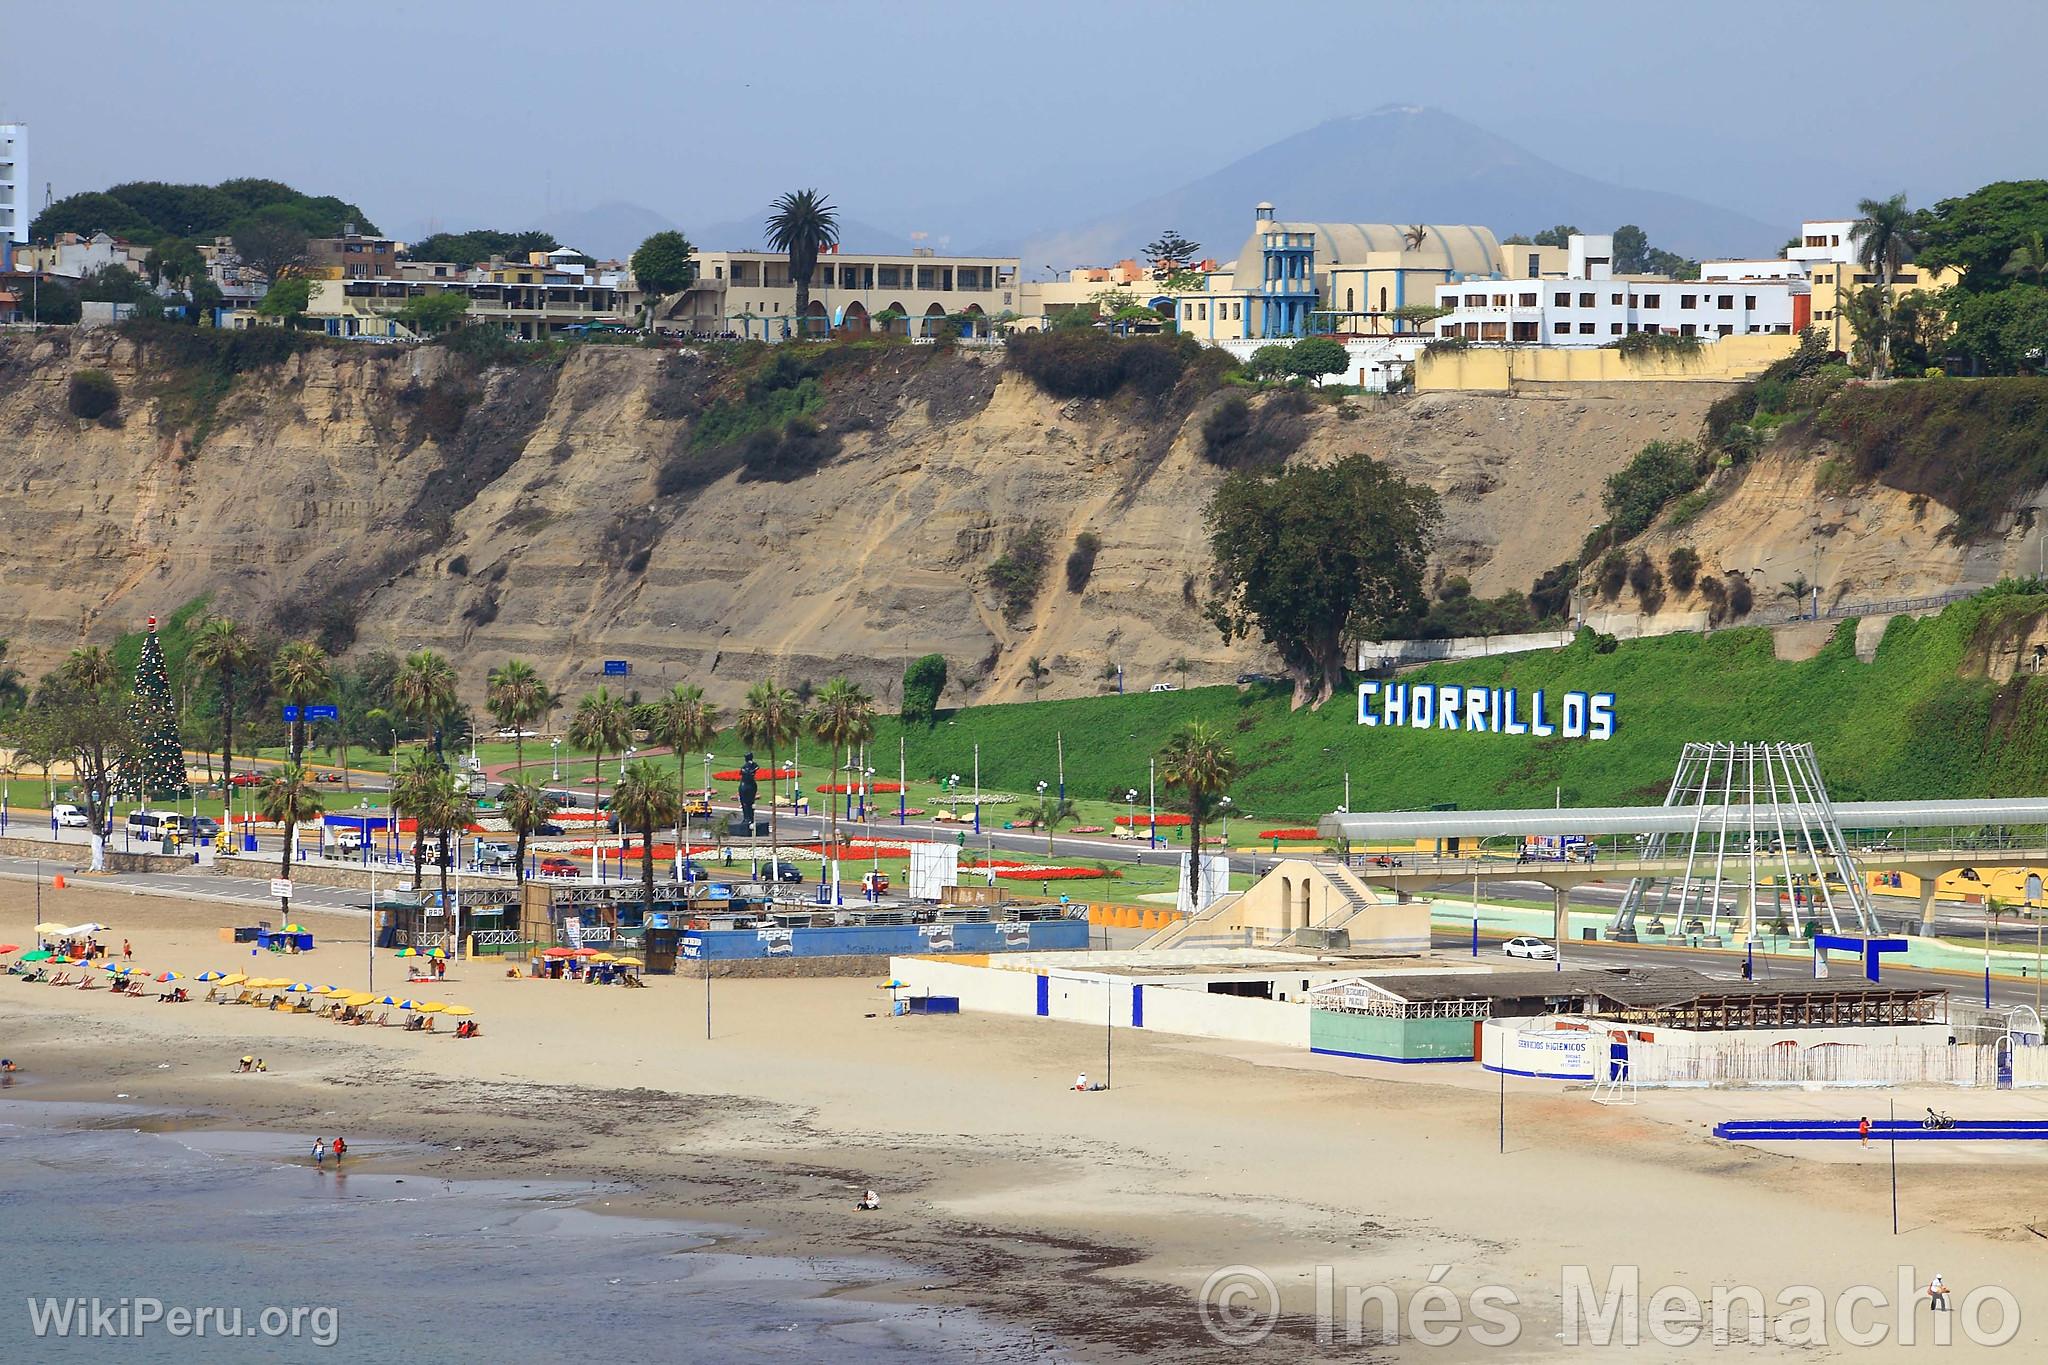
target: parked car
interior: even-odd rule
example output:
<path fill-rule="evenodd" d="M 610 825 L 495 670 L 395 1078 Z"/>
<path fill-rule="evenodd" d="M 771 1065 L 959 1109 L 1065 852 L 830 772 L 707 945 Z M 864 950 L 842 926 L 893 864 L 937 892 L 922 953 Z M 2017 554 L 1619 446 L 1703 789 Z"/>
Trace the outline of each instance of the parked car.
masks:
<path fill-rule="evenodd" d="M 1519 936 L 1507 940 L 1502 950 L 1507 957 L 1543 960 L 1553 960 L 1557 956 L 1555 948 L 1549 943 L 1539 938 L 1528 936 Z"/>
<path fill-rule="evenodd" d="M 712 804 L 706 797 L 693 796 L 686 799 L 683 805 L 684 814 L 691 819 L 709 819 L 713 814 Z"/>
<path fill-rule="evenodd" d="M 221 831 L 220 823 L 210 817 L 200 816 L 193 823 L 192 827 L 196 838 L 207 841 L 215 839 Z"/>
<path fill-rule="evenodd" d="M 782 861 L 763 864 L 760 873 L 761 878 L 788 884 L 801 883 L 806 880 L 805 874 L 797 865 L 791 862 Z"/>
<path fill-rule="evenodd" d="M 362 851 L 364 844 L 362 832 L 351 828 L 339 828 L 330 831 L 326 847 L 331 851 L 346 855 L 358 854 Z"/>
<path fill-rule="evenodd" d="M 538 836 L 561 836 L 566 832 L 564 827 L 557 823 L 551 821 L 540 824 L 533 833 Z"/>
<path fill-rule="evenodd" d="M 516 860 L 516 850 L 513 845 L 499 842 L 480 842 L 476 848 L 476 864 L 481 869 L 491 870 L 512 868 Z"/>
<path fill-rule="evenodd" d="M 1160 682 L 1152 685 L 1148 690 L 1153 693 L 1175 692 L 1180 690 L 1179 685 L 1172 683 Z"/>
<path fill-rule="evenodd" d="M 537 875 L 543 877 L 574 877 L 582 875 L 582 868 L 574 860 L 559 856 L 543 857 L 538 864 Z"/>
<path fill-rule="evenodd" d="M 1261 672 L 1247 672 L 1237 675 L 1236 682 L 1240 685 L 1247 685 L 1263 683 L 1271 683 L 1279 681 L 1276 676 Z"/>
<path fill-rule="evenodd" d="M 51 812 L 52 818 L 60 828 L 87 828 L 89 824 L 86 814 L 75 805 L 67 804 L 57 804 L 52 807 Z"/>
<path fill-rule="evenodd" d="M 260 785 L 267 780 L 266 775 L 260 772 L 248 770 L 243 770 L 235 773 L 230 780 L 233 787 L 248 787 Z"/>

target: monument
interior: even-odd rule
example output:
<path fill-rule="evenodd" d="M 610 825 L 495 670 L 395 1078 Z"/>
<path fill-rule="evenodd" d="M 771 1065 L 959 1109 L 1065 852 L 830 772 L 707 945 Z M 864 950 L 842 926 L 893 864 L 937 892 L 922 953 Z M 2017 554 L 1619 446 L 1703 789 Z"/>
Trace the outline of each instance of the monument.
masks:
<path fill-rule="evenodd" d="M 753 836 L 757 829 L 754 810 L 758 789 L 757 774 L 760 768 L 750 750 L 744 754 L 737 791 L 740 808 L 740 817 L 729 829 L 730 834 Z"/>

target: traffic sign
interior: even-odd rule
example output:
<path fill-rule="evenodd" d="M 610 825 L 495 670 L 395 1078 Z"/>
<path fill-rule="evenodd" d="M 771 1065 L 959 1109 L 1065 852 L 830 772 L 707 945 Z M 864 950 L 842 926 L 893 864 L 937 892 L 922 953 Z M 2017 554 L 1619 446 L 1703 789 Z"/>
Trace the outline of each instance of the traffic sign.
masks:
<path fill-rule="evenodd" d="M 305 708 L 305 718 L 310 721 L 332 721 L 338 719 L 338 707 L 334 705 L 315 705 Z"/>
<path fill-rule="evenodd" d="M 626 660 L 606 660 L 603 664 L 603 675 L 608 676 L 630 676 L 630 663 Z"/>
<path fill-rule="evenodd" d="M 293 884 L 289 879 L 273 878 L 270 882 L 270 894 L 281 899 L 289 900 L 293 892 Z"/>
<path fill-rule="evenodd" d="M 287 704 L 282 707 L 282 719 L 287 722 L 297 722 L 300 718 L 300 707 Z"/>

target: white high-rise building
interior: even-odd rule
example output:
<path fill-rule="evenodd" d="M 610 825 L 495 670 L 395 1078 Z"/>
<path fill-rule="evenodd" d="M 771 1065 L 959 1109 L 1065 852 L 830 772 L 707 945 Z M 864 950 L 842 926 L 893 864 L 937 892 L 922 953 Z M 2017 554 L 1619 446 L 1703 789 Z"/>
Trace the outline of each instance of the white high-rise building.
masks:
<path fill-rule="evenodd" d="M 19 244 L 28 242 L 28 227 L 33 216 L 27 154 L 27 130 L 25 124 L 0 122 L 0 238 Z"/>

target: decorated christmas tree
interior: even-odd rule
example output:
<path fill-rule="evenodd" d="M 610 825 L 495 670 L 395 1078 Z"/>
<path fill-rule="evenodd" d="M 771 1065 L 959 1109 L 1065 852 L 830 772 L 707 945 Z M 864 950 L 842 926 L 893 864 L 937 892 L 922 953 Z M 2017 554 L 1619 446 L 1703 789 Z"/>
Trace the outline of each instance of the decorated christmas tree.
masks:
<path fill-rule="evenodd" d="M 132 786 L 154 800 L 178 800 L 190 797 L 176 707 L 158 634 L 156 617 L 149 617 L 147 633 L 137 667 L 130 713 L 135 742 Z"/>

